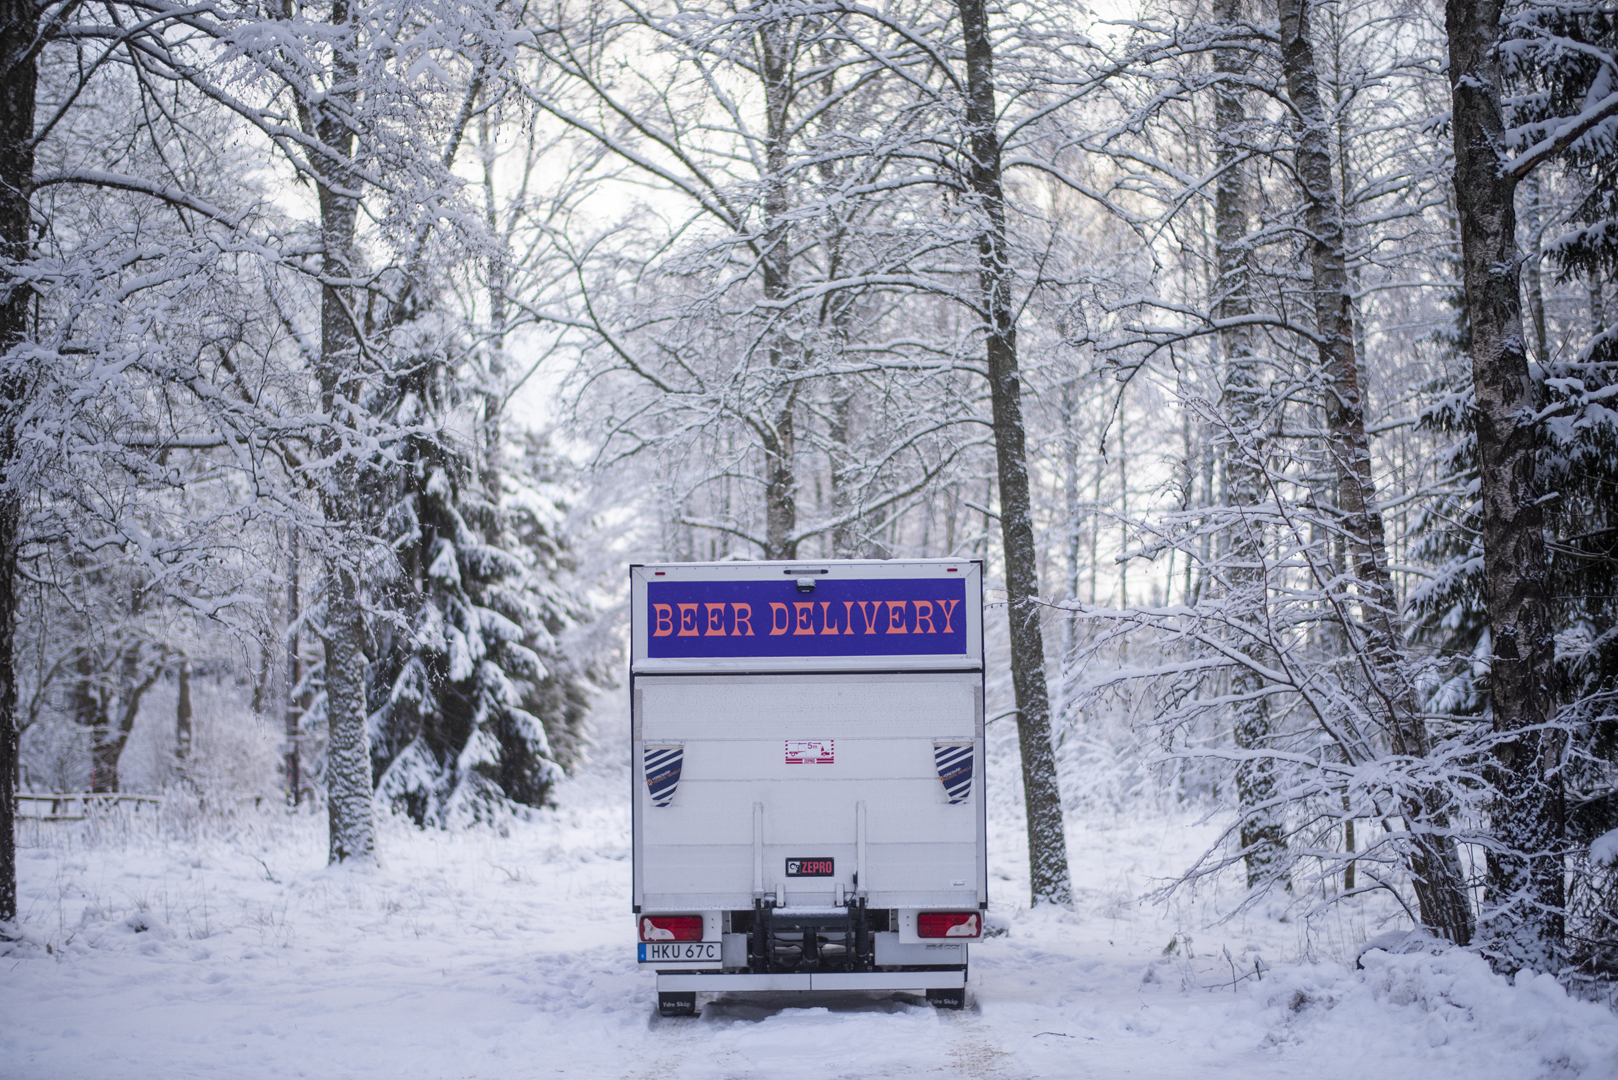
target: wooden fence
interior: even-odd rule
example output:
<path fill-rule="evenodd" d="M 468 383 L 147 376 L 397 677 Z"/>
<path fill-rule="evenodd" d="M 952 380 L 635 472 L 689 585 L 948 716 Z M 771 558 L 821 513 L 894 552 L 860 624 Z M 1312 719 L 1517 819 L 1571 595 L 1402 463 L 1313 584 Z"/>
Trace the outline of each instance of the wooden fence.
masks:
<path fill-rule="evenodd" d="M 126 807 L 133 812 L 153 812 L 162 804 L 159 796 L 122 793 L 42 793 L 20 792 L 16 796 L 16 814 L 19 819 L 46 821 L 69 821 L 82 820 L 91 815 Z"/>

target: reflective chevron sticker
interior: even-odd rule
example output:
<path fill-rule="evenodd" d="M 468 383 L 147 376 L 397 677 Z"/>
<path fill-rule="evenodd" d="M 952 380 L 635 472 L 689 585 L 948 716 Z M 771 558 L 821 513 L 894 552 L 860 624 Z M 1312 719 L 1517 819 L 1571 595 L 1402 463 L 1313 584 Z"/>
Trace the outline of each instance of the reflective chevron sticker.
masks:
<path fill-rule="evenodd" d="M 644 751 L 644 765 L 646 778 L 654 807 L 666 807 L 671 804 L 680 778 L 683 761 L 683 745 L 666 746 L 645 746 Z"/>
<path fill-rule="evenodd" d="M 935 743 L 935 762 L 938 775 L 945 789 L 950 804 L 959 804 L 970 797 L 973 772 L 973 745 L 969 743 Z"/>

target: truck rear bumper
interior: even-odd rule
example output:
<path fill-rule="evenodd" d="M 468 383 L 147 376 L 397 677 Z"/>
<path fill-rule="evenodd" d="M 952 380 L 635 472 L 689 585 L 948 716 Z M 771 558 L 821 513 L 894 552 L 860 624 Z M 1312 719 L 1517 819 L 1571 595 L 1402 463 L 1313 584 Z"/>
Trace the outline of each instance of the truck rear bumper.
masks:
<path fill-rule="evenodd" d="M 748 973 L 688 973 L 662 972 L 658 974 L 657 989 L 659 993 L 698 992 L 902 990 L 950 989 L 964 987 L 966 979 L 965 969 L 919 971 L 795 973 L 760 974 Z"/>

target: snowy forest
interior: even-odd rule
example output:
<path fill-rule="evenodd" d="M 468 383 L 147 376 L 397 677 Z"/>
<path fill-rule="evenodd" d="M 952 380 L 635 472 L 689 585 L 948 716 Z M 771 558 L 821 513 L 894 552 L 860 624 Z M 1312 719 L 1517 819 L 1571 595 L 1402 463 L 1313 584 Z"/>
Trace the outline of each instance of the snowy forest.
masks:
<path fill-rule="evenodd" d="M 595 812 L 569 796 L 621 744 L 630 562 L 974 557 L 986 562 L 990 703 L 1024 916 L 1062 926 L 1091 886 L 1069 852 L 1089 820 L 1197 821 L 1196 840 L 1131 895 L 1164 903 L 1222 888 L 1224 919 L 1380 906 L 1387 918 L 1526 986 L 1536 974 L 1609 1007 L 1618 989 L 1618 7 L 1608 0 L 1111 0 L 992 5 L 982 0 L 0 0 L 0 940 L 30 943 L 25 800 L 65 792 L 152 796 L 192 818 L 316 821 L 324 853 L 264 875 L 385 864 L 404 848 Z M 1192 957 L 1180 931 L 1162 956 Z"/>

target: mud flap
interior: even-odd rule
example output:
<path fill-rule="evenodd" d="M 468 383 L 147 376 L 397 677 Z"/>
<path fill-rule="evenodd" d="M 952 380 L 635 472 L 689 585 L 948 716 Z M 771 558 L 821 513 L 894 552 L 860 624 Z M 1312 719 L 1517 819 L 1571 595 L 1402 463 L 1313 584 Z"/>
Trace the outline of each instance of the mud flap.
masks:
<path fill-rule="evenodd" d="M 666 1017 L 685 1016 L 692 1016 L 696 1014 L 695 1002 L 696 996 L 695 992 L 658 992 L 658 1007 L 660 1016 Z"/>

